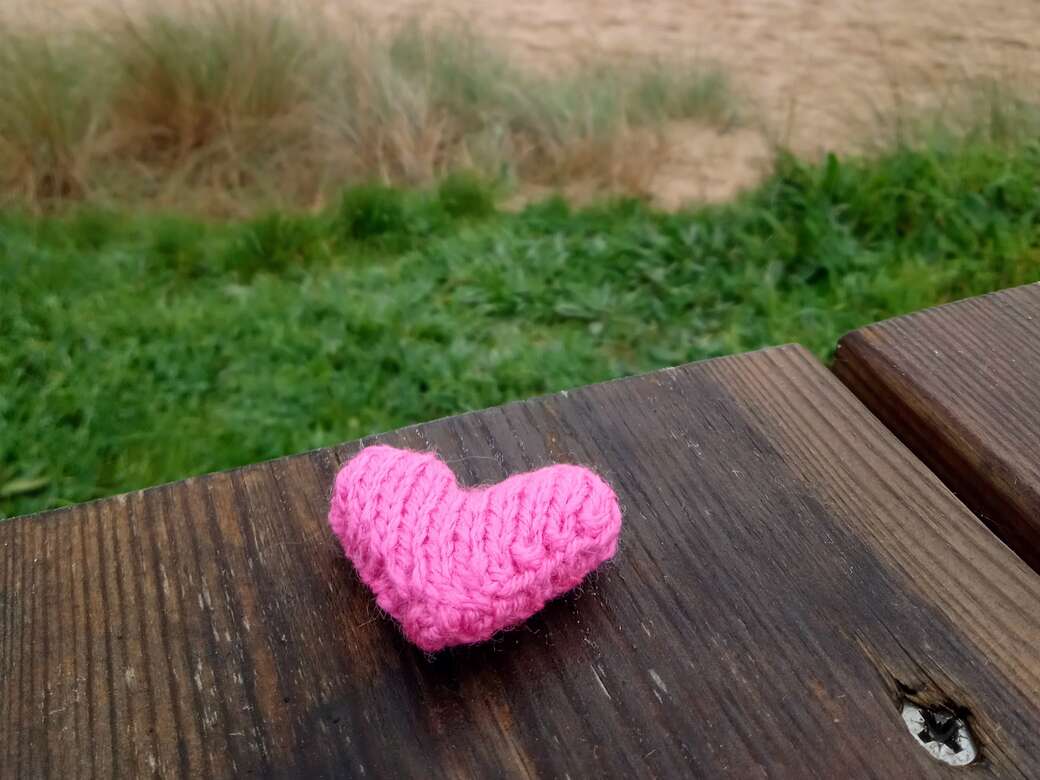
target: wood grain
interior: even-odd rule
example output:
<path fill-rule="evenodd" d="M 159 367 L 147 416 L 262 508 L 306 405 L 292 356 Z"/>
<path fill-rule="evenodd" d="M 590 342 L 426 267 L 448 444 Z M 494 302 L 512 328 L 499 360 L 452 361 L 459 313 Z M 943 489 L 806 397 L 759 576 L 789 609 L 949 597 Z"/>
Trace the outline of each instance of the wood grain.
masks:
<path fill-rule="evenodd" d="M 625 523 L 618 557 L 580 589 L 490 644 L 425 656 L 405 642 L 358 581 L 325 527 L 327 493 L 337 466 L 361 445 L 351 444 L 0 524 L 0 773 L 6 777 L 151 776 L 565 776 L 855 777 L 1040 776 L 1040 579 L 1001 544 L 815 360 L 800 348 L 787 347 L 668 370 L 409 428 L 370 440 L 439 451 L 467 484 L 495 481 L 511 473 L 561 461 L 588 463 L 612 482 L 623 504 Z M 903 697 L 963 714 L 981 745 L 980 762 L 965 771 L 939 764 L 911 739 L 898 714 Z"/>
<path fill-rule="evenodd" d="M 838 347 L 834 369 L 843 382 L 938 475 L 941 479 L 1032 567 L 1040 571 L 1040 283 L 958 302 L 887 321 L 847 334 Z"/>

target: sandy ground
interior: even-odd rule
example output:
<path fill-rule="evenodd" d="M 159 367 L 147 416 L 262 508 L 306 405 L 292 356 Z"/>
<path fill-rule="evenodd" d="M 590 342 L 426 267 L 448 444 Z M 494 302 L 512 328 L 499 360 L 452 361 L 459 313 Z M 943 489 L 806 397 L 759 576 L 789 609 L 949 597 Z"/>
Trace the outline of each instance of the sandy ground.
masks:
<path fill-rule="evenodd" d="M 358 12 L 382 26 L 393 26 L 415 17 L 460 20 L 498 42 L 517 59 L 533 67 L 554 70 L 579 60 L 603 56 L 662 56 L 714 63 L 731 73 L 736 90 L 746 98 L 748 126 L 723 132 L 687 124 L 668 128 L 673 143 L 670 160 L 652 184 L 652 192 L 664 206 L 687 200 L 721 200 L 754 183 L 766 171 L 773 147 L 780 143 L 803 155 L 859 149 L 891 131 L 890 118 L 907 107 L 942 102 L 966 82 L 983 77 L 1035 83 L 1040 73 L 1040 1 L 1028 0 L 696 0 L 439 0 L 435 5 L 417 0 L 314 0 L 315 8 L 345 21 Z M 106 5 L 106 0 L 0 0 L 0 8 L 55 12 L 65 18 L 89 4 Z"/>

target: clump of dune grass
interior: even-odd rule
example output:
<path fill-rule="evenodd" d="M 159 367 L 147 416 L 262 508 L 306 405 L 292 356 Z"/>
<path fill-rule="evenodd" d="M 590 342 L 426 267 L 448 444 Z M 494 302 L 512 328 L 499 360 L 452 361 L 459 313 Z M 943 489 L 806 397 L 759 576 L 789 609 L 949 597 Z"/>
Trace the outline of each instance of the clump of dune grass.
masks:
<path fill-rule="evenodd" d="M 200 15 L 156 10 L 138 22 L 128 18 L 106 31 L 116 76 L 108 111 L 112 132 L 119 134 L 118 146 L 127 157 L 160 173 L 196 180 L 212 176 L 214 184 L 234 189 L 247 184 L 273 160 L 277 166 L 279 149 L 300 149 L 308 143 L 313 110 L 311 104 L 323 75 L 309 47 L 312 42 L 304 31 L 274 15 L 247 5 L 234 5 L 227 9 L 216 6 Z"/>
<path fill-rule="evenodd" d="M 333 191 L 352 183 L 422 184 L 464 168 L 488 179 L 556 184 L 582 177 L 622 191 L 638 190 L 662 162 L 663 126 L 673 120 L 698 120 L 720 127 L 735 122 L 734 98 L 723 75 L 710 67 L 659 61 L 593 63 L 552 77 L 519 69 L 486 41 L 461 28 L 412 24 L 381 34 L 359 20 L 347 30 L 272 4 L 235 0 L 96 15 L 58 36 L 6 26 L 0 31 L 0 200 L 48 210 L 72 201 L 129 202 L 220 213 L 241 213 L 274 206 L 318 206 Z"/>
<path fill-rule="evenodd" d="M 80 197 L 88 190 L 92 155 L 95 151 L 103 115 L 106 75 L 91 59 L 79 39 L 26 34 L 0 29 L 0 192 L 3 198 L 33 204 Z M 94 79 L 84 75 L 94 71 Z"/>

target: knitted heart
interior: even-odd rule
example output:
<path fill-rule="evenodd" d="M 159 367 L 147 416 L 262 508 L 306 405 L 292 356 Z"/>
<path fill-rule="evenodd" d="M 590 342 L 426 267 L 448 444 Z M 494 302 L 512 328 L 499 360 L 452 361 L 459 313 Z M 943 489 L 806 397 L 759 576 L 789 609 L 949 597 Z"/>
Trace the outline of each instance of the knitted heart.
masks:
<path fill-rule="evenodd" d="M 592 570 L 615 554 L 621 518 L 617 500 L 610 486 L 587 468 L 561 464 L 518 475 L 486 488 L 459 488 L 452 470 L 434 455 L 374 445 L 362 450 L 341 469 L 335 481 L 329 516 L 330 525 L 359 574 L 375 594 L 378 605 L 398 621 L 408 639 L 426 651 L 489 639 L 498 630 L 518 624 L 542 608 L 545 602 L 573 588 Z"/>

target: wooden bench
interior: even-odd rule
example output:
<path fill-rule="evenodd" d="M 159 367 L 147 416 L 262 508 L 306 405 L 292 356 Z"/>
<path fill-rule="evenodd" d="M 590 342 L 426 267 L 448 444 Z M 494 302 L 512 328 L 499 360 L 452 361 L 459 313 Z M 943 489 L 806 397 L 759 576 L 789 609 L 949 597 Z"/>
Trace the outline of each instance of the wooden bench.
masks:
<path fill-rule="evenodd" d="M 940 721 L 950 713 L 961 719 L 974 741 L 973 776 L 1040 777 L 1040 578 L 1006 547 L 826 369 L 800 347 L 783 347 L 675 368 L 421 425 L 371 439 L 0 524 L 0 776 L 509 776 L 956 777 L 966 771 L 933 758 L 927 747 L 961 756 L 970 746 Z M 376 441 L 438 451 L 469 485 L 555 462 L 587 463 L 613 483 L 624 509 L 625 525 L 617 558 L 580 588 L 493 642 L 427 656 L 406 643 L 359 582 L 326 528 L 327 493 L 338 466 L 362 445 Z M 904 713 L 917 713 L 926 727 L 908 729 Z"/>
<path fill-rule="evenodd" d="M 842 340 L 836 354 L 835 371 L 857 396 L 972 508 L 1007 544 L 1036 569 L 1040 571 L 1040 284 L 1033 284 L 924 311 L 854 331 Z"/>

